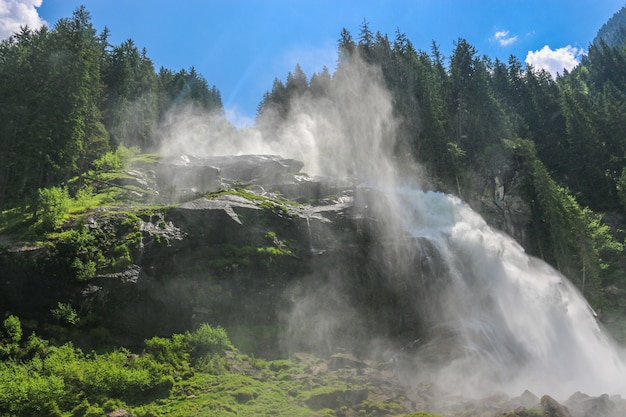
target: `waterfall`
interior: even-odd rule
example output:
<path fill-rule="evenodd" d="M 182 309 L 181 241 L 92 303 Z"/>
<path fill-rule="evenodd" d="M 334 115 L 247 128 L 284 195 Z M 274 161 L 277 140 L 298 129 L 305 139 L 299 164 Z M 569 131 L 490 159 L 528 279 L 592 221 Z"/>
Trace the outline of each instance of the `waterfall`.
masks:
<path fill-rule="evenodd" d="M 403 228 L 414 238 L 427 240 L 438 252 L 439 261 L 445 265 L 446 276 L 430 277 L 436 280 L 445 280 L 445 287 L 439 286 L 435 311 L 430 313 L 437 319 L 432 328 L 433 338 L 418 349 L 415 359 L 419 364 L 416 377 L 433 378 L 442 386 L 453 386 L 472 396 L 491 391 L 504 391 L 516 395 L 527 389 L 560 397 L 581 391 L 591 395 L 610 394 L 626 394 L 626 365 L 618 347 L 602 329 L 586 300 L 566 278 L 544 262 L 528 255 L 515 240 L 489 227 L 484 219 L 458 198 L 441 193 L 409 188 L 400 188 L 386 194 L 396 205 Z M 424 369 L 436 370 L 436 375 L 425 375 Z"/>

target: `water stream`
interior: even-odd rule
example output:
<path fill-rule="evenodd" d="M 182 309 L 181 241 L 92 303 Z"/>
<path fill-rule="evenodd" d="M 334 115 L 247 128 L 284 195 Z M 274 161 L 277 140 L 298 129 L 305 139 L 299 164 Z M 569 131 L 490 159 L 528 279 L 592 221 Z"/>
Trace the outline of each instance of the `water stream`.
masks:
<path fill-rule="evenodd" d="M 621 351 L 600 326 L 590 306 L 574 286 L 561 274 L 542 261 L 527 255 L 519 244 L 511 238 L 489 227 L 479 215 L 459 199 L 445 194 L 402 187 L 387 195 L 395 202 L 405 230 L 414 238 L 425 239 L 437 249 L 439 261 L 446 266 L 446 277 L 434 277 L 447 280 L 442 294 L 437 294 L 436 312 L 437 322 L 433 329 L 435 337 L 419 351 L 416 357 L 426 369 L 436 369 L 436 380 L 442 385 L 460 386 L 468 394 L 478 395 L 488 391 L 505 391 L 517 396 L 526 389 L 565 398 L 578 390 L 591 395 L 610 394 L 626 394 L 626 365 Z"/>

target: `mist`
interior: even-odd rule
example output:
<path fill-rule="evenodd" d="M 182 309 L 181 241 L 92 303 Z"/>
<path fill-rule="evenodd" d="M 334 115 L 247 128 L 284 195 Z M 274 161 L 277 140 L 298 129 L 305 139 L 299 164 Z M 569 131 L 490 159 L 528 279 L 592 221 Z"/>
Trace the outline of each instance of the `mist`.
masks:
<path fill-rule="evenodd" d="M 159 142 L 163 144 L 159 153 L 168 156 L 190 154 L 201 156 L 263 154 L 278 155 L 303 161 L 306 174 L 330 177 L 351 177 L 366 181 L 386 182 L 393 181 L 395 168 L 390 158 L 394 148 L 397 123 L 393 116 L 393 108 L 390 93 L 382 86 L 382 72 L 378 68 L 370 66 L 355 57 L 351 62 L 340 65 L 328 95 L 321 97 L 312 97 L 309 93 L 290 101 L 290 111 L 287 120 L 282 120 L 271 110 L 259 116 L 257 127 L 238 130 L 228 123 L 223 114 L 208 114 L 190 106 L 169 112 L 160 129 Z"/>
<path fill-rule="evenodd" d="M 191 107 L 170 112 L 159 132 L 162 155 L 176 157 L 187 153 L 197 156 L 268 154 L 301 160 L 308 175 L 347 180 L 354 185 L 354 214 L 375 221 L 376 226 L 368 231 L 377 245 L 380 267 L 399 296 L 413 300 L 414 309 L 421 311 L 423 335 L 404 335 L 410 350 L 368 332 L 367 322 L 360 316 L 343 283 L 349 267 L 311 276 L 306 284 L 296 283 L 285 295 L 287 308 L 282 315 L 287 328 L 284 337 L 287 352 L 308 346 L 327 356 L 339 348 L 358 350 L 361 354 L 398 365 L 398 372 L 407 384 L 436 383 L 449 391 L 472 397 L 483 397 L 499 392 L 519 396 L 525 389 L 562 398 L 581 390 L 589 394 L 626 394 L 626 369 L 622 353 L 598 324 L 590 307 L 569 281 L 546 264 L 525 254 L 515 240 L 490 228 L 482 218 L 457 198 L 425 189 L 428 180 L 417 165 L 401 158 L 402 143 L 396 143 L 399 121 L 395 119 L 391 94 L 385 89 L 381 71 L 354 56 L 339 65 L 327 94 L 318 98 L 306 93 L 292 100 L 286 121 L 270 111 L 259 115 L 256 128 L 235 129 L 219 114 L 206 114 Z M 406 280 L 422 281 L 407 287 Z"/>

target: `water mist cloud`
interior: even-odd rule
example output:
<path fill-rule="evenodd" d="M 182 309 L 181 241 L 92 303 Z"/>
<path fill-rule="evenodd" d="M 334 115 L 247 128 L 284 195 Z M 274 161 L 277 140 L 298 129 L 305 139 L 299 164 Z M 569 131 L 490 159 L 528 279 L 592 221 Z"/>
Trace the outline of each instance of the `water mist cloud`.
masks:
<path fill-rule="evenodd" d="M 291 101 L 288 117 L 284 121 L 271 108 L 259 117 L 257 127 L 238 130 L 227 122 L 223 114 L 208 114 L 191 106 L 174 109 L 167 115 L 159 130 L 161 153 L 170 156 L 189 154 L 200 156 L 258 154 L 272 154 L 299 160 L 304 163 L 304 171 L 311 175 L 320 175 L 332 177 L 358 177 L 362 181 L 387 181 L 393 177 L 393 165 L 390 158 L 394 145 L 396 124 L 390 95 L 383 86 L 381 71 L 355 58 L 339 67 L 328 94 L 320 97 L 313 97 L 307 93 Z"/>

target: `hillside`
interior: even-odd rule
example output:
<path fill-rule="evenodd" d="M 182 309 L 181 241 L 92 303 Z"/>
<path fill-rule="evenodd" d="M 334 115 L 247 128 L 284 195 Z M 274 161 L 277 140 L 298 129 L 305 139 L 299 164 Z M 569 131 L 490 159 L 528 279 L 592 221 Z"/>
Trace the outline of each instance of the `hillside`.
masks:
<path fill-rule="evenodd" d="M 626 42 L 626 6 L 617 12 L 601 27 L 592 43 L 597 45 L 601 41 L 605 42 L 608 46 L 618 48 L 623 48 Z"/>

